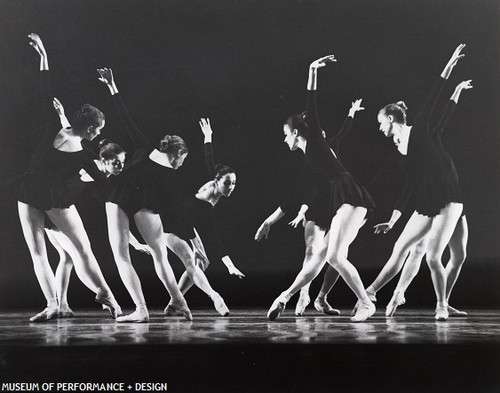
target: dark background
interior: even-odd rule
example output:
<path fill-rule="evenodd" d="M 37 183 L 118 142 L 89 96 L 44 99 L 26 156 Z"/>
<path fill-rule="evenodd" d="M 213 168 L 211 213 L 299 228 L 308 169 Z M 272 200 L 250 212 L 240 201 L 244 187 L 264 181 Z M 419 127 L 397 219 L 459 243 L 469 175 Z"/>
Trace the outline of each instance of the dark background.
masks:
<path fill-rule="evenodd" d="M 498 286 L 500 247 L 500 176 L 498 154 L 500 143 L 499 93 L 500 28 L 499 1 L 274 1 L 31 1 L 17 2 L 1 0 L 0 11 L 0 309 L 43 307 L 44 301 L 32 268 L 17 216 L 16 189 L 38 140 L 43 120 L 38 92 L 39 55 L 28 45 L 28 33 L 35 32 L 43 38 L 48 54 L 55 95 L 64 103 L 68 114 L 87 101 L 106 113 L 106 125 L 102 137 L 111 137 L 121 144 L 122 130 L 106 87 L 97 81 L 96 67 L 110 66 L 132 115 L 151 141 L 157 141 L 166 133 L 180 134 L 189 145 L 190 154 L 180 171 L 185 179 L 184 192 L 188 196 L 207 180 L 202 151 L 203 138 L 197 123 L 200 117 L 210 117 L 213 128 L 216 160 L 236 168 L 239 181 L 235 193 L 217 206 L 220 233 L 236 266 L 248 276 L 242 281 L 228 275 L 222 262 L 214 260 L 207 274 L 214 288 L 224 296 L 229 307 L 268 307 L 276 296 L 289 285 L 301 266 L 304 251 L 302 230 L 293 230 L 285 224 L 294 217 L 286 217 L 273 227 L 269 239 L 257 244 L 252 237 L 262 221 L 275 210 L 301 164 L 301 153 L 291 153 L 283 142 L 282 123 L 288 115 L 304 110 L 308 63 L 321 56 L 334 53 L 339 62 L 319 71 L 319 101 L 322 126 L 331 133 L 339 128 L 353 101 L 361 97 L 366 110 L 357 114 L 352 132 L 343 145 L 344 163 L 359 180 L 368 184 L 388 160 L 396 159 L 395 147 L 378 132 L 377 112 L 385 104 L 403 99 L 409 107 L 409 125 L 418 111 L 430 87 L 459 43 L 466 43 L 465 58 L 457 65 L 442 96 L 445 103 L 458 82 L 472 78 L 474 89 L 464 92 L 446 135 L 446 143 L 458 169 L 464 194 L 470 231 L 467 260 L 451 302 L 458 307 L 498 307 L 500 299 Z M 84 194 L 78 206 L 101 268 L 122 306 L 131 307 L 132 303 L 120 279 L 108 245 L 103 206 Z M 351 247 L 350 257 L 367 286 L 384 265 L 406 220 L 402 219 L 390 234 L 376 237 L 370 228 L 379 221 L 369 221 Z M 390 164 L 369 188 L 379 207 L 378 220 L 388 219 L 400 185 L 400 171 Z M 132 256 L 151 307 L 165 307 L 169 297 L 156 276 L 150 258 L 133 250 Z M 435 297 L 426 265 L 407 293 L 408 306 L 433 308 Z M 75 307 L 90 307 L 93 295 L 73 276 L 69 302 Z M 356 301 L 353 294 L 341 280 L 330 297 L 332 304 L 348 308 Z M 191 308 L 209 306 L 211 301 L 196 288 L 186 296 Z M 395 281 L 379 293 L 380 305 L 389 300 Z M 182 263 L 172 255 L 171 262 L 177 275 L 182 273 Z M 58 258 L 52 248 L 49 253 L 55 267 Z"/>

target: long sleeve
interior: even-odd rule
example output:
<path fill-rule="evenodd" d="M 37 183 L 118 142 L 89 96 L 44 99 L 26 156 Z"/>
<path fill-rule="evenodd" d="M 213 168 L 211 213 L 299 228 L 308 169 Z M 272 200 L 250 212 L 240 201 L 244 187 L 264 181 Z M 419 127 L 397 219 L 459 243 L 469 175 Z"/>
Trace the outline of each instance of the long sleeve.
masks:
<path fill-rule="evenodd" d="M 340 144 L 347 134 L 351 131 L 353 123 L 353 118 L 349 116 L 344 120 L 344 121 L 342 126 L 338 133 L 328 139 L 328 143 L 330 147 L 334 150 L 337 155 L 340 156 L 339 151 L 340 153 Z"/>
<path fill-rule="evenodd" d="M 130 115 L 121 94 L 117 92 L 117 94 L 112 95 L 115 106 L 121 121 L 125 128 L 127 133 L 130 138 L 132 142 L 134 147 L 134 152 L 141 148 L 150 147 L 151 146 L 148 140 L 133 120 Z"/>
<path fill-rule="evenodd" d="M 433 87 L 428 95 L 424 105 L 419 113 L 418 117 L 421 121 L 425 121 L 427 125 L 427 129 L 429 129 L 429 122 L 433 111 L 437 101 L 443 88 L 446 83 L 446 79 L 439 77 L 434 83 Z"/>
<path fill-rule="evenodd" d="M 209 142 L 204 144 L 204 150 L 205 162 L 209 178 L 210 179 L 214 179 L 215 175 L 215 164 L 213 156 L 213 152 L 212 143 Z"/>
<path fill-rule="evenodd" d="M 454 112 L 456 108 L 456 104 L 453 100 L 449 100 L 445 107 L 441 116 L 438 122 L 434 128 L 433 126 L 432 133 L 432 134 L 437 135 L 442 135 Z"/>
<path fill-rule="evenodd" d="M 394 208 L 395 210 L 399 210 L 400 212 L 404 212 L 406 208 L 407 208 L 411 197 L 412 197 L 411 186 L 411 179 L 409 178 L 410 174 L 406 173 L 404 179 L 404 185 L 397 200 Z"/>
<path fill-rule="evenodd" d="M 53 140 L 59 130 L 54 125 L 51 119 L 55 118 L 54 117 L 54 110 L 52 105 L 53 95 L 51 83 L 50 72 L 49 70 L 40 71 L 40 85 L 42 102 L 43 110 L 45 118 L 45 126 L 43 138 L 45 143 L 49 138 L 51 143 Z"/>

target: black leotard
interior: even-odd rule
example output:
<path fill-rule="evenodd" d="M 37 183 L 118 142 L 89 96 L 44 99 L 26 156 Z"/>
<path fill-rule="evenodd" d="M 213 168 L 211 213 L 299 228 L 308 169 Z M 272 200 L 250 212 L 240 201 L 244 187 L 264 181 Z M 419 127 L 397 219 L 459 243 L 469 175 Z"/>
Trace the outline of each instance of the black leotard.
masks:
<path fill-rule="evenodd" d="M 446 161 L 438 144 L 433 136 L 438 134 L 442 128 L 440 121 L 433 129 L 429 128 L 429 120 L 436 101 L 446 81 L 440 77 L 436 82 L 424 106 L 411 129 L 405 166 L 405 181 L 403 189 L 397 202 L 395 209 L 402 211 L 406 208 L 416 211 L 420 214 L 432 217 L 438 215 L 441 209 L 451 202 L 461 202 L 461 197 L 458 182 L 453 178 L 453 174 L 447 168 Z"/>
<path fill-rule="evenodd" d="M 113 179 L 106 192 L 105 201 L 117 204 L 130 218 L 140 210 L 145 209 L 160 215 L 165 232 L 174 233 L 184 239 L 194 239 L 194 232 L 187 222 L 181 202 L 180 189 L 178 182 L 178 177 L 174 169 L 163 166 L 149 159 L 149 155 L 154 149 L 130 116 L 120 93 L 113 95 L 116 106 L 122 122 L 134 142 L 135 150 L 132 158 L 128 161 L 124 171 Z"/>
<path fill-rule="evenodd" d="M 336 155 L 330 149 L 329 145 L 323 137 L 318 115 L 316 97 L 316 91 L 308 91 L 307 100 L 307 112 L 308 132 L 306 150 L 306 163 L 310 169 L 310 174 L 314 185 L 307 193 L 305 201 L 312 211 L 308 213 L 308 220 L 314 221 L 316 225 L 328 230 L 337 211 L 344 203 L 357 207 L 365 207 L 370 213 L 376 207 L 366 189 L 358 183 L 342 164 Z"/>
<path fill-rule="evenodd" d="M 68 208 L 76 202 L 76 191 L 68 186 L 67 181 L 79 173 L 82 168 L 96 181 L 102 181 L 105 177 L 95 164 L 92 156 L 84 149 L 74 152 L 66 152 L 56 149 L 53 145 L 57 133 L 49 120 L 53 114 L 52 102 L 53 98 L 50 79 L 50 72 L 41 70 L 41 88 L 43 105 L 46 118 L 46 124 L 42 138 L 30 162 L 29 168 L 21 183 L 18 200 L 42 210 L 49 210 L 53 208 Z"/>

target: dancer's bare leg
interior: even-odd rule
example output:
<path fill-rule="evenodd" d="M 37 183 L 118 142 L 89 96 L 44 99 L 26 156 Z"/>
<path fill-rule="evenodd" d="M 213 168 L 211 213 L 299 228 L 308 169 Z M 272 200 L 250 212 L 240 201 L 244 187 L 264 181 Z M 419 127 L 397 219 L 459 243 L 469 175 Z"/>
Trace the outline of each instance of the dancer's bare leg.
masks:
<path fill-rule="evenodd" d="M 60 231 L 51 229 L 45 228 L 46 235 L 49 240 L 58 253 L 59 257 L 59 260 L 55 275 L 56 286 L 56 290 L 58 297 L 58 318 L 66 318 L 73 317 L 74 313 L 71 309 L 68 302 L 68 291 L 71 274 L 73 267 L 73 262 L 69 254 L 64 250 L 69 247 L 70 241 Z"/>
<path fill-rule="evenodd" d="M 448 245 L 450 250 L 450 259 L 445 269 L 447 274 L 446 293 L 446 300 L 448 303 L 454 286 L 457 280 L 466 257 L 466 247 L 468 239 L 468 227 L 466 217 L 464 216 L 459 220 Z M 466 312 L 458 310 L 448 305 L 450 316 L 467 316 Z"/>
<path fill-rule="evenodd" d="M 428 234 L 432 226 L 433 219 L 415 212 L 414 212 L 408 221 L 395 244 L 391 255 L 388 261 L 384 266 L 382 270 L 373 282 L 367 289 L 368 292 L 374 294 L 390 281 L 400 270 L 411 249 Z"/>
<path fill-rule="evenodd" d="M 446 294 L 446 272 L 441 262 L 441 258 L 445 248 L 449 242 L 456 227 L 462 211 L 463 205 L 459 203 L 450 203 L 440 211 L 440 214 L 434 217 L 432 228 L 433 236 L 429 239 L 428 250 L 426 254 L 426 259 L 431 272 L 431 276 L 436 294 L 437 299 L 436 320 L 446 320 L 448 316 Z"/>
<path fill-rule="evenodd" d="M 140 280 L 133 266 L 130 255 L 129 248 L 129 219 L 126 213 L 117 205 L 108 201 L 106 204 L 106 212 L 108 231 L 108 235 L 115 262 L 121 279 L 136 306 L 136 310 L 131 314 L 117 318 L 117 322 L 147 322 L 149 318 Z"/>
<path fill-rule="evenodd" d="M 320 229 L 311 221 L 307 221 L 304 230 L 305 251 L 305 255 L 303 263 L 303 268 L 312 262 L 313 268 L 308 274 L 315 273 L 315 278 L 321 270 L 317 274 L 315 267 L 319 260 L 324 260 L 326 256 L 326 243 L 324 237 L 324 231 Z M 312 280 L 310 280 L 301 287 L 300 294 L 295 310 L 295 315 L 302 315 L 305 309 L 310 302 L 309 290 Z M 307 274 L 303 278 L 309 280 Z M 298 285 L 302 283 L 299 278 Z M 307 269 L 303 272 L 308 273 Z M 322 233 L 318 232 L 319 229 Z"/>
<path fill-rule="evenodd" d="M 44 212 L 29 205 L 22 202 L 18 202 L 18 210 L 20 221 L 24 236 L 26 242 L 31 255 L 36 276 L 47 302 L 47 308 L 40 313 L 29 319 L 34 322 L 42 322 L 57 317 L 57 295 L 55 277 L 49 263 L 47 254 L 44 231 Z"/>
<path fill-rule="evenodd" d="M 186 272 L 197 287 L 207 294 L 212 300 L 217 311 L 223 316 L 228 316 L 229 311 L 222 298 L 210 285 L 210 284 L 202 269 L 195 263 L 195 257 L 193 251 L 186 242 L 174 234 L 170 234 L 171 238 L 171 249 L 181 260 L 186 268 Z"/>
<path fill-rule="evenodd" d="M 398 306 L 399 306 L 405 303 L 405 299 L 404 295 L 408 287 L 417 274 L 420 268 L 422 259 L 426 252 L 429 236 L 428 235 L 414 246 L 411 250 L 406 260 L 402 270 L 400 278 L 392 297 L 386 308 L 386 316 L 393 316 Z"/>
<path fill-rule="evenodd" d="M 45 212 L 62 233 L 68 238 L 70 243 L 67 251 L 70 255 L 74 264 L 76 274 L 83 283 L 96 294 L 96 301 L 106 306 L 114 317 L 121 315 L 121 310 L 103 276 L 92 250 L 86 231 L 76 208 L 73 205 L 65 209 L 54 208 Z"/>

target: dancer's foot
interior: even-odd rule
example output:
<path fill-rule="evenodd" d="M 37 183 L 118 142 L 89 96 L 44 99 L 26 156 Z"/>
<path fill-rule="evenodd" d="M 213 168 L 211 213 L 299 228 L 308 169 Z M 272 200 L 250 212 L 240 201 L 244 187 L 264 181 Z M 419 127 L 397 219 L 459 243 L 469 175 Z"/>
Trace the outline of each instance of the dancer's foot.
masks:
<path fill-rule="evenodd" d="M 184 298 L 182 301 L 173 302 L 172 300 L 164 311 L 166 312 L 168 307 L 170 311 L 171 309 L 172 314 L 166 314 L 169 315 L 179 315 L 179 314 L 185 317 L 187 321 L 192 321 L 193 319 L 192 315 Z"/>
<path fill-rule="evenodd" d="M 304 312 L 306 308 L 310 303 L 310 298 L 308 293 L 304 293 L 300 292 L 299 300 L 298 301 L 296 305 L 295 311 L 295 315 L 299 316 L 303 315 Z"/>
<path fill-rule="evenodd" d="M 448 306 L 449 317 L 467 317 L 467 312 L 459 310 L 449 305 Z"/>
<path fill-rule="evenodd" d="M 149 314 L 146 306 L 142 306 L 138 306 L 134 312 L 130 314 L 125 316 L 121 316 L 116 318 L 116 322 L 123 323 L 133 323 L 131 322 L 140 323 L 144 323 L 149 321 Z"/>
<path fill-rule="evenodd" d="M 385 313 L 386 317 L 392 317 L 394 314 L 398 306 L 405 304 L 405 300 L 404 293 L 402 292 L 394 292 L 394 293 L 390 301 L 386 307 L 386 311 Z"/>
<path fill-rule="evenodd" d="M 168 316 L 182 316 L 182 314 L 176 309 L 172 307 L 172 301 L 170 301 L 164 310 L 164 314 Z"/>
<path fill-rule="evenodd" d="M 360 301 L 358 301 L 359 304 L 356 311 L 355 315 L 351 317 L 351 321 L 354 322 L 360 322 L 364 321 L 370 317 L 375 313 L 376 309 L 375 305 L 369 298 L 368 302 Z"/>
<path fill-rule="evenodd" d="M 229 315 L 230 312 L 223 299 L 217 292 L 213 297 L 212 299 L 216 310 L 220 315 L 224 317 Z"/>
<path fill-rule="evenodd" d="M 276 298 L 268 311 L 267 316 L 269 320 L 273 321 L 277 319 L 280 314 L 284 311 L 286 304 L 287 301 L 284 296 L 281 295 L 277 298 Z"/>
<path fill-rule="evenodd" d="M 314 301 L 314 306 L 316 310 L 327 315 L 340 315 L 340 310 L 332 308 L 330 304 L 327 302 L 326 298 L 316 298 L 315 303 Z"/>
<path fill-rule="evenodd" d="M 58 317 L 58 312 L 57 307 L 46 307 L 43 311 L 37 314 L 32 317 L 30 317 L 30 321 L 33 322 L 43 322 L 47 321 L 51 319 L 54 319 Z"/>
<path fill-rule="evenodd" d="M 376 303 L 377 301 L 376 296 L 376 292 L 373 290 L 369 288 L 367 288 L 366 291 L 366 293 L 368 297 L 372 303 Z M 360 300 L 358 300 L 351 313 L 351 316 L 353 316 L 356 314 L 357 310 L 360 305 Z"/>
<path fill-rule="evenodd" d="M 74 313 L 69 306 L 65 306 L 63 307 L 59 307 L 58 310 L 58 318 L 70 318 L 74 317 L 75 314 Z"/>
<path fill-rule="evenodd" d="M 119 316 L 123 314 L 121 308 L 116 301 L 112 295 L 107 295 L 97 294 L 95 298 L 95 301 L 100 304 L 102 304 L 103 308 L 109 311 L 112 317 L 116 319 Z"/>
<path fill-rule="evenodd" d="M 445 321 L 447 320 L 449 316 L 448 307 L 447 305 L 439 305 L 436 307 L 436 311 L 435 318 L 437 321 Z"/>

